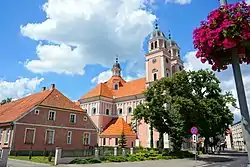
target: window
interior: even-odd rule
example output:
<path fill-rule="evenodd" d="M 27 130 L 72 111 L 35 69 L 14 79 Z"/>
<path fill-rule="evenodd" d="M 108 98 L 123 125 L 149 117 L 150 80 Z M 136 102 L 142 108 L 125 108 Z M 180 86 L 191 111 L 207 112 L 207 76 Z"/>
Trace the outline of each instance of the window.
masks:
<path fill-rule="evenodd" d="M 115 84 L 114 87 L 115 90 L 118 90 L 118 84 Z"/>
<path fill-rule="evenodd" d="M 153 50 L 153 41 L 151 44 L 151 50 Z"/>
<path fill-rule="evenodd" d="M 152 72 L 153 73 L 155 73 L 159 71 L 157 69 L 153 69 Z"/>
<path fill-rule="evenodd" d="M 2 134 L 3 130 L 1 128 L 0 130 L 0 144 L 2 141 Z"/>
<path fill-rule="evenodd" d="M 122 111 L 121 107 L 118 111 L 118 114 L 121 115 L 122 115 Z"/>
<path fill-rule="evenodd" d="M 68 131 L 67 138 L 67 144 L 71 144 L 72 142 L 72 131 Z"/>
<path fill-rule="evenodd" d="M 5 144 L 9 143 L 10 135 L 10 131 L 11 133 L 10 129 L 6 129 L 5 132 L 4 142 Z"/>
<path fill-rule="evenodd" d="M 155 41 L 155 48 L 157 48 L 157 41 Z"/>
<path fill-rule="evenodd" d="M 48 120 L 52 120 L 55 121 L 56 116 L 56 112 L 54 111 L 50 111 L 52 110 L 49 111 Z"/>
<path fill-rule="evenodd" d="M 169 63 L 169 61 L 167 57 L 166 59 L 166 63 Z"/>
<path fill-rule="evenodd" d="M 84 133 L 83 136 L 83 144 L 85 145 L 89 145 L 90 143 L 90 133 Z"/>
<path fill-rule="evenodd" d="M 119 145 L 118 144 L 119 139 L 117 138 L 115 138 L 115 145 Z"/>
<path fill-rule="evenodd" d="M 103 138 L 103 145 L 106 145 L 106 138 Z"/>
<path fill-rule="evenodd" d="M 24 143 L 27 144 L 34 144 L 35 140 L 35 129 L 33 128 L 26 128 L 25 130 Z"/>
<path fill-rule="evenodd" d="M 46 140 L 46 144 L 54 144 L 54 137 L 55 131 L 53 130 L 46 130 L 46 136 L 45 134 L 46 138 L 45 137 Z"/>
<path fill-rule="evenodd" d="M 96 107 L 92 108 L 92 114 L 95 115 L 96 113 L 96 108 L 94 108 Z"/>
<path fill-rule="evenodd" d="M 131 114 L 132 112 L 132 108 L 130 107 L 128 107 L 128 114 Z"/>
<path fill-rule="evenodd" d="M 153 58 L 152 63 L 154 63 L 158 60 L 154 59 Z"/>
<path fill-rule="evenodd" d="M 106 109 L 106 115 L 109 115 L 110 114 L 109 109 Z"/>
<path fill-rule="evenodd" d="M 164 41 L 164 48 L 167 48 L 167 43 L 168 42 Z"/>
<path fill-rule="evenodd" d="M 180 72 L 182 69 L 182 67 L 180 65 L 179 68 Z"/>
<path fill-rule="evenodd" d="M 157 79 L 157 73 L 154 73 L 153 76 L 153 80 L 156 81 Z"/>
<path fill-rule="evenodd" d="M 87 116 L 84 116 L 83 119 L 83 121 L 87 121 Z"/>
<path fill-rule="evenodd" d="M 76 114 L 72 114 L 71 112 L 70 117 L 70 123 L 76 123 Z"/>
<path fill-rule="evenodd" d="M 34 109 L 36 110 L 34 111 L 36 115 L 39 115 L 39 110 L 38 109 Z"/>

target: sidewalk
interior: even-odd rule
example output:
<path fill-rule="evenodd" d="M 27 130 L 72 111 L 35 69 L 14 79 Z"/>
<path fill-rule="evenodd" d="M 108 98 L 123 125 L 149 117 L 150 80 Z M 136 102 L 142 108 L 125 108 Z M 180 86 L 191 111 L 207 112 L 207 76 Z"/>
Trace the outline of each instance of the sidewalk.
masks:
<path fill-rule="evenodd" d="M 132 162 L 113 163 L 109 163 L 91 164 L 72 164 L 62 165 L 58 165 L 58 167 L 97 167 L 197 167 L 202 166 L 206 164 L 206 162 L 200 161 L 196 161 L 188 159 L 175 159 L 173 160 L 160 160 L 150 161 Z"/>

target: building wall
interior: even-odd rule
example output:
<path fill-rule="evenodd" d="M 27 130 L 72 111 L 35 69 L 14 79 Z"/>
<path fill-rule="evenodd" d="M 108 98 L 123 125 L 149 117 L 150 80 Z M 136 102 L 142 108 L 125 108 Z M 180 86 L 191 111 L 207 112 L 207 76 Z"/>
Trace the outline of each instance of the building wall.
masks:
<path fill-rule="evenodd" d="M 246 150 L 246 147 L 243 136 L 242 127 L 241 123 L 239 123 L 241 122 L 237 123 L 231 126 L 232 133 L 233 147 L 234 149 L 239 150 Z"/>
<path fill-rule="evenodd" d="M 93 133 L 93 131 L 74 129 L 68 129 L 49 127 L 30 126 L 24 125 L 18 125 L 20 124 L 16 125 L 16 130 L 15 135 L 16 137 L 14 141 L 14 145 L 13 150 L 31 150 L 29 149 L 38 150 L 44 150 L 45 148 L 48 150 L 53 150 L 57 147 L 61 147 L 65 149 L 83 149 L 89 146 L 95 146 L 97 143 L 97 133 Z M 25 129 L 27 128 L 31 128 L 35 129 L 34 142 L 34 144 L 26 144 L 24 143 L 25 139 Z M 50 129 L 48 130 L 54 130 L 54 143 L 52 144 L 47 144 L 46 141 L 46 130 Z M 89 145 L 87 145 L 83 144 L 83 134 L 86 133 L 90 133 L 90 141 Z M 68 131 L 72 131 L 72 139 L 71 144 L 67 144 L 67 139 Z"/>
<path fill-rule="evenodd" d="M 32 111 L 22 117 L 21 119 L 17 120 L 15 127 L 15 136 L 13 144 L 13 150 L 22 150 L 29 149 L 30 145 L 24 143 L 25 135 L 26 128 L 31 128 L 35 129 L 35 136 L 36 136 L 34 140 L 33 149 L 45 149 L 43 148 L 51 149 L 56 147 L 71 148 L 75 148 L 77 149 L 83 147 L 83 133 L 90 133 L 90 141 L 89 145 L 93 146 L 97 144 L 97 130 L 94 124 L 90 118 L 86 113 L 66 110 L 57 109 L 44 107 L 38 107 Z M 50 145 L 45 143 L 45 135 L 47 129 L 54 130 L 54 144 Z M 67 137 L 68 131 L 72 131 L 72 144 L 67 144 Z M 55 120 L 48 120 L 49 111 L 54 111 L 56 112 L 55 116 Z M 76 123 L 70 123 L 70 114 L 76 114 Z M 37 115 L 36 110 L 40 110 Z"/>

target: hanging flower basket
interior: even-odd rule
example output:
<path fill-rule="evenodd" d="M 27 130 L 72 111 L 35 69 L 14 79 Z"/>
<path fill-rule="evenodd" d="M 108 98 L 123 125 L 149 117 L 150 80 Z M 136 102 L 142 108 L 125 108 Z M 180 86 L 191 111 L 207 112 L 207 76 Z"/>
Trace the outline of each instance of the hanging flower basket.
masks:
<path fill-rule="evenodd" d="M 222 6 L 215 10 L 210 13 L 205 21 L 202 21 L 200 27 L 195 29 L 193 33 L 193 40 L 194 48 L 198 50 L 196 57 L 200 59 L 202 63 L 207 62 L 212 65 L 212 69 L 215 71 L 225 70 L 229 64 L 232 64 L 232 50 L 236 49 L 239 59 L 240 63 L 250 63 L 250 6 L 243 1 L 232 5 L 232 4 Z"/>

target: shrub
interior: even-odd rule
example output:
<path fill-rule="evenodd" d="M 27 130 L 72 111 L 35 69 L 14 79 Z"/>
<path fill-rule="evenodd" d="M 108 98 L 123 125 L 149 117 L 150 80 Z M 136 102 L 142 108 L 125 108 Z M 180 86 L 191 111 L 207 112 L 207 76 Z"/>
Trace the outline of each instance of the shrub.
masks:
<path fill-rule="evenodd" d="M 106 161 L 111 162 L 126 162 L 127 160 L 127 158 L 126 157 L 118 156 L 110 156 L 108 157 L 107 157 Z"/>
<path fill-rule="evenodd" d="M 99 163 L 103 162 L 99 159 L 95 158 L 90 158 L 84 159 L 76 158 L 78 159 L 75 159 L 69 163 L 72 164 L 91 164 Z"/>
<path fill-rule="evenodd" d="M 85 160 L 90 164 L 100 163 L 103 162 L 99 159 L 95 158 L 89 158 Z"/>

